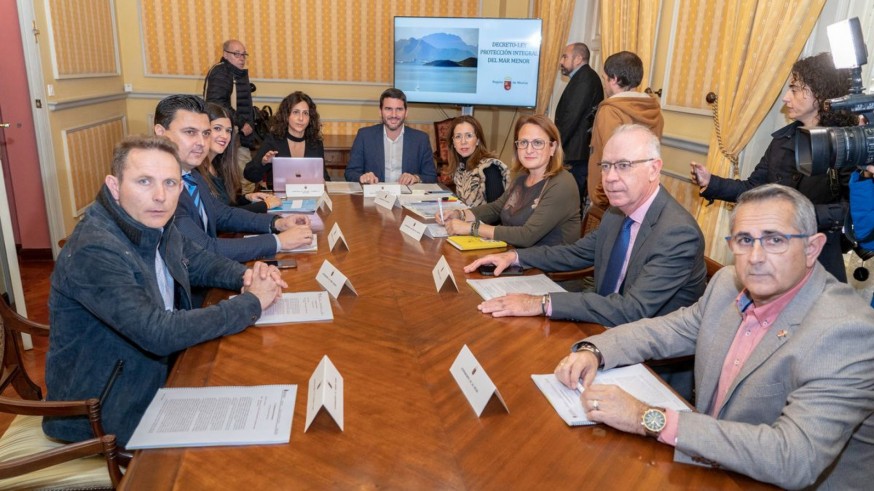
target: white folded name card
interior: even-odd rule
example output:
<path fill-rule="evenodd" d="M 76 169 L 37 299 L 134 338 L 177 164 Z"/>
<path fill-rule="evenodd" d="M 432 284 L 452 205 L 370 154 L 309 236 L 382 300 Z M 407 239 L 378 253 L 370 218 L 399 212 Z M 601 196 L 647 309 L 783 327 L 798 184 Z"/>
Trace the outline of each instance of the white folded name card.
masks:
<path fill-rule="evenodd" d="M 427 228 L 427 225 L 414 219 L 408 215 L 405 218 L 400 227 L 401 232 L 417 241 L 420 241 Z"/>
<path fill-rule="evenodd" d="M 509 412 L 507 405 L 495 385 L 466 344 L 465 344 L 450 368 L 450 372 L 474 411 L 479 417 L 494 394 L 505 409 Z"/>
<path fill-rule="evenodd" d="M 325 193 L 325 188 L 324 184 L 286 184 L 285 189 L 286 196 L 292 197 L 313 197 L 317 198 Z"/>
<path fill-rule="evenodd" d="M 335 223 L 328 235 L 329 250 L 333 251 L 338 242 L 344 246 L 347 251 L 350 250 L 345 238 L 340 228 L 338 223 Z"/>
<path fill-rule="evenodd" d="M 432 274 L 437 292 L 439 293 L 447 283 L 447 278 L 451 280 L 451 284 L 454 288 L 455 291 L 458 291 L 457 283 L 451 270 L 444 256 L 441 257 L 433 269 Z"/>
<path fill-rule="evenodd" d="M 398 203 L 398 195 L 387 192 L 378 192 L 375 197 L 375 204 L 385 209 L 392 210 L 395 205 L 400 206 Z"/>
<path fill-rule="evenodd" d="M 332 265 L 329 261 L 325 260 L 322 265 L 316 277 L 317 282 L 330 293 L 332 297 L 337 298 L 342 291 L 346 289 L 355 295 L 358 295 L 351 283 L 336 267 Z"/>
<path fill-rule="evenodd" d="M 306 432 L 320 410 L 324 408 L 341 429 L 344 430 L 344 385 L 343 378 L 326 354 L 309 379 L 309 387 L 307 399 L 307 412 L 305 428 Z"/>
<path fill-rule="evenodd" d="M 324 192 L 319 199 L 318 203 L 317 208 L 327 207 L 329 213 L 332 212 L 333 203 L 332 200 L 327 192 Z"/>
<path fill-rule="evenodd" d="M 394 195 L 398 195 L 402 193 L 402 188 L 400 184 L 380 183 L 378 184 L 366 184 L 362 186 L 363 188 L 364 197 L 375 197 L 380 192 L 387 192 Z"/>

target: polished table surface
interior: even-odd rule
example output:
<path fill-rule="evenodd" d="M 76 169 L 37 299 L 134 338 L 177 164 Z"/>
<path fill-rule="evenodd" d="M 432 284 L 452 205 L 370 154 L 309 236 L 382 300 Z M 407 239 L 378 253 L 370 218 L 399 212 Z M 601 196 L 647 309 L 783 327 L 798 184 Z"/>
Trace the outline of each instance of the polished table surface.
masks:
<path fill-rule="evenodd" d="M 622 433 L 605 426 L 567 427 L 533 383 L 530 374 L 549 373 L 575 340 L 602 330 L 601 326 L 532 318 L 494 319 L 475 310 L 480 298 L 466 283 L 462 267 L 486 251 L 462 253 L 441 239 L 416 242 L 398 231 L 405 214 L 401 209 L 385 210 L 359 196 L 333 195 L 334 212 L 323 214 L 326 230 L 318 235 L 318 253 L 296 255 L 299 268 L 283 273 L 291 291 L 319 291 L 315 275 L 326 258 L 350 279 L 359 296 L 345 292 L 332 302 L 335 321 L 250 328 L 242 333 L 199 345 L 181 354 L 171 375 L 168 386 L 200 386 L 298 384 L 298 391 L 290 444 L 276 445 L 138 451 L 124 479 L 123 489 L 363 489 L 386 488 L 425 489 L 754 489 L 767 487 L 734 473 L 672 463 L 672 448 L 641 436 Z M 327 354 L 345 379 L 345 432 L 339 429 L 324 410 L 304 433 L 308 379 L 322 357 Z M 479 418 L 475 415 L 448 370 L 464 344 L 470 347 L 505 399 L 509 413 L 494 399 Z M 444 254 L 459 284 L 459 291 L 436 292 L 430 271 Z M 338 222 L 351 250 L 329 252 L 326 233 Z"/>

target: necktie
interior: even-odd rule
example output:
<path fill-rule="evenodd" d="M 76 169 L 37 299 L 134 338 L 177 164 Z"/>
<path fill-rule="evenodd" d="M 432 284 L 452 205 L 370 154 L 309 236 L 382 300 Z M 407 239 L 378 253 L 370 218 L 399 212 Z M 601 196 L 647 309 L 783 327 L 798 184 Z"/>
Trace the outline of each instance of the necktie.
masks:
<path fill-rule="evenodd" d="M 195 180 L 191 173 L 182 175 L 187 190 L 199 212 L 204 230 L 208 227 L 206 226 L 207 222 L 206 213 L 200 196 L 199 189 Z"/>
<path fill-rule="evenodd" d="M 630 238 L 630 230 L 634 220 L 627 216 L 623 222 L 622 227 L 613 246 L 607 266 L 606 272 L 598 289 L 599 295 L 605 296 L 617 291 L 619 279 L 628 249 Z"/>

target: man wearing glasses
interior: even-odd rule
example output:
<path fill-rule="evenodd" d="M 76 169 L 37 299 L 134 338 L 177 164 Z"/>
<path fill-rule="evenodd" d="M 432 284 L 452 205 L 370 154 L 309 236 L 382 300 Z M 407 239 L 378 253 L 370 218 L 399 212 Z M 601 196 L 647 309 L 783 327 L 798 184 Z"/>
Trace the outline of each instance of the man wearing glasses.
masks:
<path fill-rule="evenodd" d="M 673 446 L 697 462 L 729 469 L 784 488 L 871 489 L 870 465 L 874 455 L 874 312 L 852 287 L 839 282 L 816 261 L 827 239 L 819 233 L 813 204 L 796 189 L 776 184 L 767 184 L 742 193 L 731 216 L 728 244 L 735 257 L 735 266 L 727 266 L 714 276 L 702 298 L 694 305 L 665 316 L 623 325 L 575 344 L 554 370 L 559 381 L 575 389 L 580 381 L 586 389 L 580 398 L 589 418 L 623 431 L 646 435 Z M 695 354 L 696 411 L 678 412 L 649 406 L 615 386 L 592 384 L 596 371 L 648 360 Z"/>
<path fill-rule="evenodd" d="M 250 84 L 248 70 L 245 68 L 249 54 L 244 46 L 240 41 L 231 39 L 224 42 L 222 48 L 222 59 L 209 70 L 204 82 L 203 96 L 206 101 L 217 103 L 228 109 L 232 117 L 234 126 L 238 129 L 240 136 L 240 147 L 237 154 L 237 161 L 241 171 L 252 158 L 251 152 L 257 143 L 254 131 L 254 110 L 252 96 L 254 85 Z"/>
<path fill-rule="evenodd" d="M 496 276 L 513 264 L 549 271 L 571 271 L 594 266 L 596 291 L 556 293 L 545 295 L 513 294 L 483 302 L 478 309 L 496 317 L 546 315 L 553 318 L 597 323 L 609 327 L 644 318 L 666 314 L 698 300 L 705 288 L 706 268 L 703 259 L 704 238 L 694 218 L 661 187 L 659 181 L 662 165 L 659 140 L 648 128 L 640 125 L 623 125 L 618 128 L 605 147 L 600 168 L 601 179 L 611 205 L 604 215 L 600 226 L 572 244 L 546 247 L 535 247 L 486 256 L 465 267 L 465 272 L 474 272 L 481 264 L 494 264 Z"/>

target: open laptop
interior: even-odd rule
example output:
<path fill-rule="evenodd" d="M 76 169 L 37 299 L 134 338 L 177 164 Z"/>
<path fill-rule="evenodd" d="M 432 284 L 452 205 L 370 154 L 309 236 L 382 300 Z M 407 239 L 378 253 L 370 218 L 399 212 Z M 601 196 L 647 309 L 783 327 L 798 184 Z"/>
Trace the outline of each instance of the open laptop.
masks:
<path fill-rule="evenodd" d="M 286 184 L 324 184 L 324 163 L 322 158 L 304 158 L 274 157 L 272 164 L 273 180 L 273 189 L 275 194 L 279 196 L 284 196 L 286 188 Z"/>

